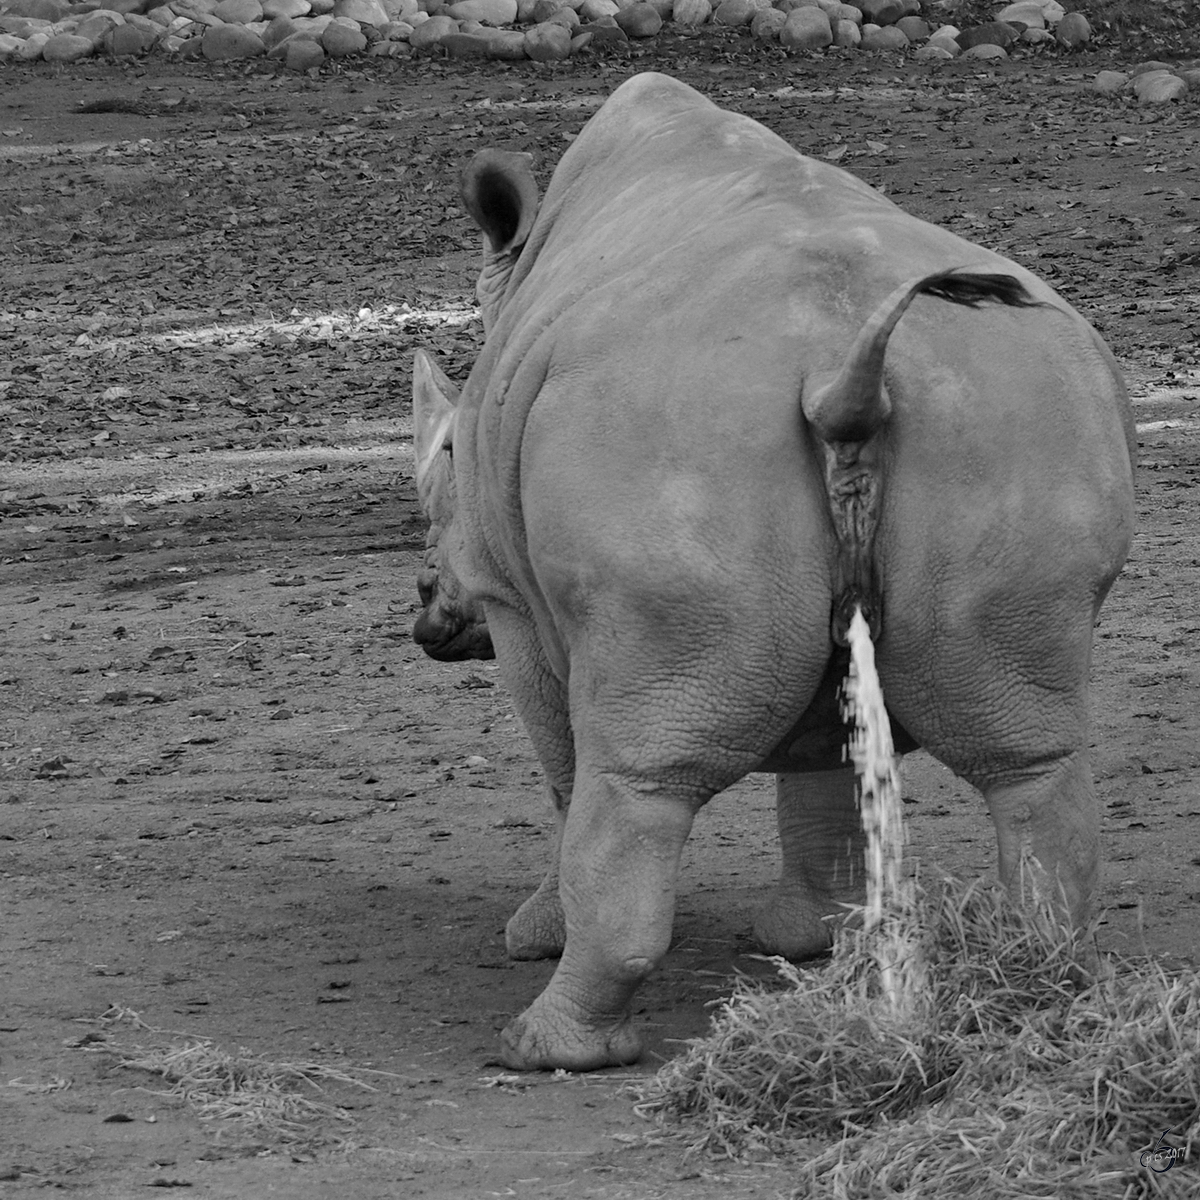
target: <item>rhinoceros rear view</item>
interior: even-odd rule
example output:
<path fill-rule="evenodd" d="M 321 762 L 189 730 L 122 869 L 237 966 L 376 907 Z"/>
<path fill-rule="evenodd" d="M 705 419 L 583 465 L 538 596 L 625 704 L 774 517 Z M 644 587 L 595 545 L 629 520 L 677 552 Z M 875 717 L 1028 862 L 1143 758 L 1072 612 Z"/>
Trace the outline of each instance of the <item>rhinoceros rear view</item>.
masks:
<path fill-rule="evenodd" d="M 848 607 L 861 603 L 871 618 L 884 690 L 902 745 L 921 745 L 983 792 L 998 833 L 1001 877 L 1012 884 L 1023 849 L 1032 852 L 1078 922 L 1090 913 L 1098 876 L 1098 821 L 1088 760 L 1087 680 L 1093 620 L 1128 551 L 1132 520 L 1131 424 L 1116 364 L 1092 328 L 1047 286 L 1012 262 L 908 215 L 849 174 L 799 155 L 766 129 L 660 74 L 641 74 L 618 88 L 563 157 L 541 205 L 523 156 L 484 152 L 464 175 L 464 200 L 484 232 L 486 263 L 478 286 L 488 340 L 460 398 L 429 358 L 418 353 L 414 384 L 419 494 L 432 522 L 416 637 L 435 658 L 496 655 L 545 769 L 560 822 L 560 864 L 508 924 L 509 951 L 519 957 L 563 955 L 549 986 L 503 1034 L 505 1059 L 514 1067 L 584 1069 L 635 1060 L 640 1046 L 627 1018 L 632 993 L 669 947 L 678 859 L 697 809 L 750 771 L 777 771 L 783 878 L 754 926 L 765 950 L 802 958 L 828 946 L 830 916 L 861 894 L 861 835 L 835 697 Z"/>

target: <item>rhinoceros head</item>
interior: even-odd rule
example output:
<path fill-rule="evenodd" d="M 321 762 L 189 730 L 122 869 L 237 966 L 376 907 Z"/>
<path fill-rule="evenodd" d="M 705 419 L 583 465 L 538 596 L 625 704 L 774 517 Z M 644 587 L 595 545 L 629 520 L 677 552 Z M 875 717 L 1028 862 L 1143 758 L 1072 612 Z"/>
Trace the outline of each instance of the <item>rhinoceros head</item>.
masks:
<path fill-rule="evenodd" d="M 478 152 L 463 172 L 460 182 L 460 192 L 463 202 L 483 234 L 484 263 L 476 287 L 485 333 L 490 333 L 498 315 L 510 276 L 537 217 L 539 202 L 538 190 L 530 169 L 531 155 L 488 149 Z"/>
<path fill-rule="evenodd" d="M 468 594 L 450 565 L 451 551 L 461 534 L 455 521 L 456 497 L 452 449 L 458 390 L 426 353 L 418 349 L 414 361 L 413 382 L 416 477 L 418 496 L 429 522 L 423 570 L 418 574 L 418 591 L 424 608 L 414 625 L 413 636 L 429 656 L 444 662 L 472 658 L 490 659 L 495 656 L 482 605 Z"/>

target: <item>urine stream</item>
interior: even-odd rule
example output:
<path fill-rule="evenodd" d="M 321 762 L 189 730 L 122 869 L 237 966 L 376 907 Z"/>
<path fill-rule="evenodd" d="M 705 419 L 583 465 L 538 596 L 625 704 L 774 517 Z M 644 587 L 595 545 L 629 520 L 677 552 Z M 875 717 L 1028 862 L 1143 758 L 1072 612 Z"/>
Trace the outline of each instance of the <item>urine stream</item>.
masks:
<path fill-rule="evenodd" d="M 856 610 L 849 627 L 850 671 L 843 688 L 843 713 L 851 729 L 848 752 L 858 776 L 860 813 L 867 842 L 867 895 L 863 929 L 878 963 L 881 989 L 894 1013 L 908 1013 L 919 1000 L 924 980 L 923 964 L 914 935 L 915 885 L 902 869 L 905 838 L 898 757 L 895 753 L 868 625 L 860 610 Z"/>

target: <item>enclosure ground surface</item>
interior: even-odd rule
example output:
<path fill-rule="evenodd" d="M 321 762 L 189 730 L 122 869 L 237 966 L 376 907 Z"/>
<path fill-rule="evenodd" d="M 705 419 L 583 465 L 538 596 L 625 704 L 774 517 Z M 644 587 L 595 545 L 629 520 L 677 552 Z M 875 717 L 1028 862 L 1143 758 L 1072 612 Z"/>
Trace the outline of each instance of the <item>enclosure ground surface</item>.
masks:
<path fill-rule="evenodd" d="M 434 665 L 410 641 L 423 529 L 413 490 L 408 374 L 413 347 L 427 344 L 461 377 L 481 337 L 471 306 L 477 242 L 453 192 L 456 168 L 482 145 L 533 151 L 540 182 L 607 92 L 635 70 L 664 69 L 879 186 L 902 205 L 1040 271 L 1103 330 L 1131 375 L 1141 448 L 1138 540 L 1099 623 L 1094 662 L 1095 772 L 1104 816 L 1103 949 L 1193 963 L 1200 916 L 1197 667 L 1200 549 L 1198 212 L 1200 120 L 1195 102 L 1143 110 L 1090 94 L 1086 82 L 1119 55 L 928 67 L 872 56 L 789 59 L 730 33 L 660 40 L 654 53 L 560 66 L 375 64 L 313 79 L 199 65 L 0 66 L 0 518 L 0 1197 L 55 1188 L 102 1200 L 179 1186 L 195 1197 L 631 1197 L 787 1196 L 788 1163 L 690 1160 L 636 1117 L 624 1086 L 707 1026 L 706 1003 L 728 993 L 733 971 L 771 974 L 750 952 L 749 915 L 776 872 L 770 778 L 754 776 L 709 805 L 687 850 L 674 949 L 638 1001 L 652 1053 L 638 1069 L 576 1077 L 505 1077 L 494 1061 L 497 1030 L 539 991 L 554 964 L 507 961 L 502 926 L 544 869 L 550 838 L 537 765 L 493 664 Z M 184 1046 L 191 1036 L 277 1061 L 338 1067 L 375 1089 L 330 1088 L 345 1115 L 317 1120 L 299 1140 L 198 1114 L 147 1073 L 120 1064 L 137 1047 Z M 994 841 L 981 802 L 931 759 L 911 756 L 904 785 L 914 852 L 926 870 L 993 871 Z"/>

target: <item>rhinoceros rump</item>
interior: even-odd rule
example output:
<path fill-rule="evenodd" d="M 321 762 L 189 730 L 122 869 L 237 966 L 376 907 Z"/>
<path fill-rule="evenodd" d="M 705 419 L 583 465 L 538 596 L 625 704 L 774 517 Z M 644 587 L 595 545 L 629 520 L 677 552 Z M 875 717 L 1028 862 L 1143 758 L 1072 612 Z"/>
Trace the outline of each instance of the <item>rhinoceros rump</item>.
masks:
<path fill-rule="evenodd" d="M 669 947 L 678 859 L 697 809 L 748 771 L 777 771 L 783 878 L 754 925 L 763 949 L 800 958 L 825 948 L 842 901 L 861 898 L 862 840 L 836 700 L 847 601 L 863 602 L 872 618 L 880 674 L 901 747 L 923 746 L 983 792 L 997 831 L 1001 877 L 1013 887 L 1027 850 L 1076 922 L 1088 919 L 1098 879 L 1098 820 L 1088 760 L 1087 680 L 1093 620 L 1126 555 L 1132 527 L 1132 424 L 1118 369 L 1096 332 L 1051 289 L 1014 263 L 906 214 L 850 174 L 798 154 L 768 130 L 660 74 L 640 74 L 617 89 L 562 158 L 541 205 L 525 160 L 486 151 L 464 175 L 464 200 L 485 234 L 480 292 L 488 338 L 460 399 L 425 354 L 417 354 L 414 385 L 418 486 L 431 523 L 417 637 L 437 658 L 495 654 L 550 781 L 562 846 L 544 883 L 509 923 L 509 951 L 519 957 L 563 955 L 549 986 L 503 1034 L 504 1057 L 512 1067 L 586 1069 L 635 1060 L 640 1044 L 627 1016 L 633 992 Z"/>

